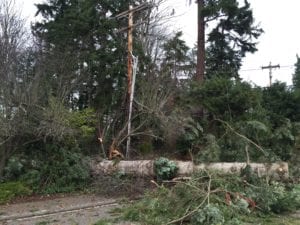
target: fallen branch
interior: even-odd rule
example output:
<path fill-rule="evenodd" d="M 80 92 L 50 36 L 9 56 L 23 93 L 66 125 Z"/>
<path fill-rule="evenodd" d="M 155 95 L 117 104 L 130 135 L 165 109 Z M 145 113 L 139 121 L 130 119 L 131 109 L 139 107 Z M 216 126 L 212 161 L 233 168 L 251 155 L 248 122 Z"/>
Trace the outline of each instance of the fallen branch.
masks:
<path fill-rule="evenodd" d="M 226 125 L 233 133 L 240 137 L 244 139 L 253 145 L 258 149 L 265 155 L 266 155 L 266 153 L 263 148 L 250 139 L 243 135 L 239 133 L 233 128 L 225 121 L 218 119 L 214 119 L 217 121 L 221 122 L 221 123 Z"/>
<path fill-rule="evenodd" d="M 191 211 L 187 213 L 181 217 L 177 219 L 171 221 L 167 223 L 167 225 L 172 224 L 179 222 L 181 222 L 185 219 L 193 214 L 199 210 L 206 201 L 207 199 L 208 201 L 208 205 L 209 203 L 209 198 L 211 191 L 210 192 L 211 184 L 211 178 L 210 174 L 206 171 L 208 175 L 209 179 L 208 184 L 208 191 L 206 195 L 202 201 L 196 208 Z"/>

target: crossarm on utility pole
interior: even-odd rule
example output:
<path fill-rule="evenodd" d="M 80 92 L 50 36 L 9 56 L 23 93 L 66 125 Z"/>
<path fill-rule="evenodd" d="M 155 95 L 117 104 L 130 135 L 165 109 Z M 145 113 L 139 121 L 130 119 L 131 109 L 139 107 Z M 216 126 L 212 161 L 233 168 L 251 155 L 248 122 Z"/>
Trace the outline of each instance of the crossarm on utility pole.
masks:
<path fill-rule="evenodd" d="M 272 70 L 278 68 L 280 68 L 280 65 L 279 64 L 275 65 L 272 65 L 270 61 L 269 66 L 264 66 L 260 67 L 263 69 L 261 70 L 268 69 L 269 69 L 269 78 L 270 82 L 269 80 L 270 83 L 270 87 L 272 84 Z"/>

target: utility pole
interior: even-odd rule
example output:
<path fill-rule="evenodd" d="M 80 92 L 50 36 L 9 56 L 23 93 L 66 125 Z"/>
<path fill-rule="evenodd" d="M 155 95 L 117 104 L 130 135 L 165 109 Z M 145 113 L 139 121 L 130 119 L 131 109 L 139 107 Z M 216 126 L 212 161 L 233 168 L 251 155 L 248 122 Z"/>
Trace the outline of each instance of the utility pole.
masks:
<path fill-rule="evenodd" d="M 196 80 L 200 82 L 200 83 L 204 81 L 205 65 L 205 24 L 204 17 L 202 11 L 204 7 L 204 0 L 199 0 L 197 1 L 198 5 L 198 40 L 197 47 L 198 45 L 197 54 L 197 63 L 196 76 Z"/>
<path fill-rule="evenodd" d="M 126 11 L 121 13 L 116 16 L 117 19 L 123 18 L 128 16 L 128 27 L 124 30 L 127 30 L 128 34 L 127 37 L 128 41 L 127 46 L 128 50 L 127 67 L 127 97 L 129 105 L 128 106 L 128 116 L 127 135 L 126 154 L 126 158 L 130 158 L 130 152 L 131 132 L 131 128 L 132 110 L 135 80 L 135 77 L 137 69 L 137 63 L 138 61 L 136 57 L 134 57 L 133 52 L 133 27 L 136 26 L 133 22 L 133 13 L 139 11 L 147 9 L 153 6 L 149 3 L 145 3 L 140 5 L 133 8 L 130 4 L 129 6 L 129 10 Z M 134 66 L 133 64 L 134 61 Z"/>
<path fill-rule="evenodd" d="M 270 84 L 269 84 L 271 87 L 272 83 L 272 70 L 278 68 L 280 68 L 280 65 L 279 64 L 275 65 L 272 65 L 271 61 L 269 64 L 269 66 L 263 66 L 261 67 L 263 71 L 265 69 L 269 69 L 269 80 Z"/>
<path fill-rule="evenodd" d="M 131 132 L 131 127 L 132 107 L 133 98 L 132 93 L 133 95 L 132 77 L 133 69 L 132 71 L 133 65 L 132 66 L 133 58 L 133 39 L 132 35 L 133 31 L 133 16 L 132 7 L 130 4 L 129 8 L 128 21 L 128 64 L 127 69 L 128 69 L 127 73 L 128 79 L 128 95 L 127 99 L 129 100 L 128 117 L 127 135 L 128 135 L 127 139 L 126 150 L 126 157 L 127 159 L 130 158 L 130 154 Z"/>
<path fill-rule="evenodd" d="M 128 99 L 129 99 L 131 94 L 132 80 L 132 64 L 133 44 L 133 40 L 132 36 L 133 30 L 133 16 L 132 7 L 130 4 L 129 8 L 128 19 L 128 55 L 127 70 L 128 88 Z"/>

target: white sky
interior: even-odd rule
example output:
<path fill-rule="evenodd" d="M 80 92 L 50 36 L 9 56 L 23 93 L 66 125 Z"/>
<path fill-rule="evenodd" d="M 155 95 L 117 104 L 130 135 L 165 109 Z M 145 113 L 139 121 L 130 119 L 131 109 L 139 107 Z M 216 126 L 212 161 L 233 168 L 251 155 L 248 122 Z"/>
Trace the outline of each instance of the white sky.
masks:
<path fill-rule="evenodd" d="M 257 45 L 258 51 L 253 54 L 249 54 L 245 57 L 241 71 L 241 75 L 244 80 L 249 81 L 261 86 L 269 86 L 269 70 L 261 70 L 261 66 L 267 66 L 271 61 L 273 65 L 280 64 L 281 68 L 273 70 L 273 81 L 278 80 L 291 84 L 292 75 L 294 72 L 294 65 L 296 61 L 296 54 L 300 54 L 300 29 L 298 24 L 300 20 L 300 15 L 299 11 L 300 7 L 300 0 L 288 0 L 284 1 L 274 0 L 248 0 L 253 10 L 254 16 L 256 23 L 260 23 L 261 27 L 265 30 L 258 40 L 259 44 Z M 185 39 L 192 47 L 196 40 L 197 36 L 196 32 L 197 28 L 197 13 L 196 4 L 193 2 L 193 7 L 189 7 L 186 0 L 177 0 L 176 7 L 180 12 L 184 14 L 178 22 L 185 33 Z"/>
<path fill-rule="evenodd" d="M 273 64 L 280 64 L 281 68 L 279 69 L 273 70 L 273 81 L 278 80 L 291 84 L 291 80 L 294 69 L 293 65 L 296 61 L 296 54 L 300 54 L 300 29 L 298 26 L 298 21 L 300 21 L 300 15 L 299 11 L 300 7 L 300 0 L 288 0 L 284 1 L 274 0 L 248 0 L 252 7 L 255 19 L 257 23 L 260 23 L 265 32 L 259 39 L 258 50 L 255 54 L 248 54 L 244 60 L 243 66 L 241 72 L 242 78 L 261 86 L 267 86 L 269 83 L 269 70 L 261 70 L 261 66 L 268 66 L 270 61 Z M 183 30 L 185 40 L 192 48 L 196 42 L 197 34 L 197 12 L 195 0 L 192 0 L 192 5 L 188 6 L 188 0 L 168 0 L 175 9 L 176 15 L 182 15 L 175 19 L 176 28 Z M 16 0 L 17 4 L 22 8 L 23 14 L 25 16 L 32 20 L 35 12 L 35 8 L 34 3 L 42 2 L 42 0 Z"/>

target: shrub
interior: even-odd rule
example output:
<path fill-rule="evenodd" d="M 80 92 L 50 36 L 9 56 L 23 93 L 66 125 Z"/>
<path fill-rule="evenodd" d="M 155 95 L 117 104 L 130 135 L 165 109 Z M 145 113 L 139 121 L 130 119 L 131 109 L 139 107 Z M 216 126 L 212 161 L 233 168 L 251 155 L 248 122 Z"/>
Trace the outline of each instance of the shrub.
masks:
<path fill-rule="evenodd" d="M 144 142 L 140 144 L 139 143 L 138 149 L 139 151 L 142 155 L 146 155 L 152 153 L 154 148 L 153 147 L 152 143 L 150 141 L 146 141 Z"/>
<path fill-rule="evenodd" d="M 169 160 L 169 159 L 162 157 L 154 161 L 154 172 L 157 178 L 157 180 L 161 181 L 164 180 L 169 180 L 173 178 L 177 175 L 178 168 L 175 162 Z"/>
<path fill-rule="evenodd" d="M 24 174 L 24 161 L 19 158 L 19 157 L 14 156 L 9 159 L 5 168 L 4 169 L 4 176 L 5 180 L 14 180 L 18 178 L 23 172 Z"/>
<path fill-rule="evenodd" d="M 29 195 L 33 192 L 31 190 L 22 183 L 20 182 L 6 182 L 8 183 L 4 183 L 0 184 L 0 204 L 3 204 L 10 201 L 11 200 L 15 197 L 27 195 Z"/>
<path fill-rule="evenodd" d="M 225 220 L 222 212 L 217 206 L 213 205 L 206 205 L 204 208 L 200 209 L 193 215 L 191 220 L 192 224 L 193 225 L 199 225 L 197 224 L 206 225 L 223 225 Z"/>
<path fill-rule="evenodd" d="M 25 182 L 32 187 L 35 192 L 42 193 L 47 193 L 70 192 L 74 191 L 79 190 L 85 187 L 88 182 L 90 178 L 89 170 L 88 159 L 85 157 L 75 149 L 67 149 L 60 147 L 56 145 L 46 145 L 46 150 L 45 148 L 43 154 L 43 159 L 40 158 L 35 161 L 39 162 L 34 166 L 29 169 L 21 178 Z"/>
<path fill-rule="evenodd" d="M 272 211 L 276 213 L 280 213 L 284 212 L 293 211 L 299 209 L 300 209 L 300 184 L 296 185 L 290 190 L 282 193 L 282 194 L 271 206 Z"/>

